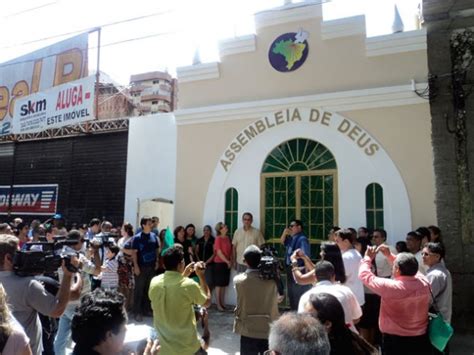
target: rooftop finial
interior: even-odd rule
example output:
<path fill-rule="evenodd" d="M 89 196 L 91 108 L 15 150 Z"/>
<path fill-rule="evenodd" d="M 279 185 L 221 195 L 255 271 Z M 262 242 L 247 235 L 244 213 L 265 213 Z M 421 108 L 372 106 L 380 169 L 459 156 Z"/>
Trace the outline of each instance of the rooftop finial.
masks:
<path fill-rule="evenodd" d="M 195 50 L 195 51 L 192 64 L 195 65 L 201 64 L 201 60 L 199 46 L 197 46 Z"/>
<path fill-rule="evenodd" d="M 394 33 L 403 32 L 404 30 L 404 25 L 400 15 L 399 12 L 397 5 L 395 3 L 394 8 L 394 18 L 392 26 L 392 32 Z"/>

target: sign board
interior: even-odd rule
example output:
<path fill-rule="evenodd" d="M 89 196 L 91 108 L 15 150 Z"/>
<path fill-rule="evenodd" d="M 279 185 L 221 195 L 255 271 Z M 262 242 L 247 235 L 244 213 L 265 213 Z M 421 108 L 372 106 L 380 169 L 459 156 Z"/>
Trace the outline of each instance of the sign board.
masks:
<path fill-rule="evenodd" d="M 0 215 L 8 214 L 9 200 L 11 196 L 11 214 L 32 215 L 52 215 L 56 213 L 58 197 L 58 184 L 48 184 L 46 185 L 13 185 L 13 188 L 11 192 L 10 186 L 0 186 Z"/>
<path fill-rule="evenodd" d="M 12 129 L 14 134 L 33 133 L 40 132 L 47 129 L 67 126 L 94 119 L 94 112 L 93 114 L 95 93 L 94 89 L 95 79 L 94 75 L 88 77 L 54 87 L 18 100 L 15 105 Z"/>
<path fill-rule="evenodd" d="M 0 135 L 12 134 L 12 121 L 17 100 L 36 92 L 43 91 L 52 87 L 82 78 L 88 75 L 88 38 L 89 34 L 85 33 L 41 49 L 7 62 L 0 64 Z"/>

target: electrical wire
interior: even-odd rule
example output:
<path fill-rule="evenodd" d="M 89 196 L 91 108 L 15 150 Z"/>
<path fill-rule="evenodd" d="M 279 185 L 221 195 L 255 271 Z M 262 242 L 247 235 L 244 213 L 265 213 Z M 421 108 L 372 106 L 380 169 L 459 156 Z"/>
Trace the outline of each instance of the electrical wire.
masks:
<path fill-rule="evenodd" d="M 104 28 L 117 25 L 145 19 L 149 18 L 163 15 L 175 11 L 173 10 L 165 10 L 167 11 L 162 11 L 149 14 L 126 19 L 112 22 L 104 24 L 100 26 L 90 27 L 68 32 L 41 38 L 20 43 L 3 47 L 0 47 L 0 49 L 8 49 L 36 43 L 57 38 L 59 38 L 81 33 L 93 32 L 97 30 L 97 28 Z"/>
<path fill-rule="evenodd" d="M 57 1 L 52 1 L 48 3 L 43 4 L 35 7 L 26 9 L 18 12 L 9 14 L 1 17 L 4 19 L 7 19 L 11 17 L 15 17 L 29 12 L 35 11 L 42 8 L 47 7 L 48 7 L 57 3 L 59 1 L 55 0 Z"/>
<path fill-rule="evenodd" d="M 126 43 L 158 37 L 165 36 L 185 31 L 168 31 L 166 32 L 161 32 L 153 34 L 137 37 L 131 38 L 109 43 L 101 44 L 100 49 L 104 48 L 118 45 Z M 35 62 L 41 59 L 57 56 L 59 54 L 63 53 L 63 51 L 54 53 L 37 58 L 30 59 L 19 61 L 14 60 L 4 63 L 0 64 L 0 68 L 2 68 L 14 65 Z M 90 50 L 97 49 L 100 47 L 97 46 L 91 46 L 86 49 L 80 49 L 81 52 L 86 52 Z"/>
<path fill-rule="evenodd" d="M 167 10 L 140 16 L 125 19 L 104 24 L 98 26 L 85 28 L 78 30 L 63 33 L 59 34 L 36 39 L 8 46 L 0 47 L 0 49 L 6 49 L 13 48 L 36 43 L 57 38 L 69 36 L 80 33 L 92 32 L 99 28 L 104 28 L 121 24 L 145 19 L 158 16 L 164 15 L 168 13 L 175 12 L 175 10 Z M 320 1 L 313 1 L 305 3 L 295 3 L 300 7 L 304 7 L 317 5 L 321 5 L 325 3 L 331 2 L 333 0 L 322 0 Z M 56 1 L 34 8 L 27 10 L 29 11 L 56 3 Z M 261 12 L 281 11 L 276 9 L 269 9 L 268 10 L 264 10 Z M 9 16 L 4 17 L 8 18 Z"/>

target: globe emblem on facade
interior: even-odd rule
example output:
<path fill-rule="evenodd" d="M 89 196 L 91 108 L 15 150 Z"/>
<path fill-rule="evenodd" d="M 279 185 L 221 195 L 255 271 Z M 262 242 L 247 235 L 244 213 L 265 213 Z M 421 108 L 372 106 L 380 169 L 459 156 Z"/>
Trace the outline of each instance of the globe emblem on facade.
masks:
<path fill-rule="evenodd" d="M 268 55 L 270 63 L 275 70 L 282 72 L 290 72 L 296 70 L 303 65 L 307 58 L 309 50 L 307 39 L 308 37 L 308 32 L 301 30 L 297 32 L 293 32 L 282 34 L 273 41 L 269 49 Z"/>

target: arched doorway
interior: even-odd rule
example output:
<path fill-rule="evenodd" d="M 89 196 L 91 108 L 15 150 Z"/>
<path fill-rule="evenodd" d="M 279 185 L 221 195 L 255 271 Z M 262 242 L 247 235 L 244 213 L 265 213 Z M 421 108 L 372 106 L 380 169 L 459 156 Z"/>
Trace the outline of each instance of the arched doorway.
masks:
<path fill-rule="evenodd" d="M 273 149 L 264 161 L 261 172 L 261 226 L 266 239 L 273 243 L 279 243 L 279 238 L 282 232 L 292 219 L 301 219 L 304 224 L 304 229 L 312 244 L 325 239 L 330 229 L 338 223 L 337 198 L 337 165 L 334 157 L 327 147 L 313 140 L 301 138 L 295 138 L 282 143 Z"/>

